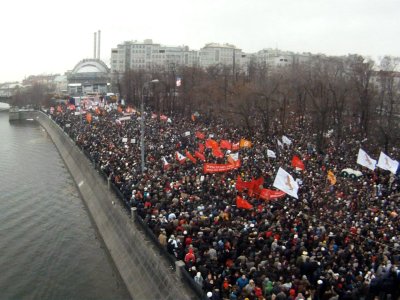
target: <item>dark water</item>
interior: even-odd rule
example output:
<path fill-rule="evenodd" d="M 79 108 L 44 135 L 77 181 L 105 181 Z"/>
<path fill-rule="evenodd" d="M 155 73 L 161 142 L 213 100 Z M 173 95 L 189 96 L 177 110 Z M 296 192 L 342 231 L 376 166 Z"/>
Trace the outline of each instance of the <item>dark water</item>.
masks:
<path fill-rule="evenodd" d="M 10 125 L 7 113 L 0 113 L 0 299 L 129 299 L 129 295 L 97 237 L 97 233 L 93 228 L 86 210 L 70 175 L 51 140 L 40 126 L 33 122 Z"/>

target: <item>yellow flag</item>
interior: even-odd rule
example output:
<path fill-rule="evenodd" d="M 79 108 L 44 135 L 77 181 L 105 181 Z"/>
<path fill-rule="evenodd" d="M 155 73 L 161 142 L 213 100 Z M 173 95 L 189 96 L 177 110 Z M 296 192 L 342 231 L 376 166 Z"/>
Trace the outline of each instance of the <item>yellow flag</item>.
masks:
<path fill-rule="evenodd" d="M 327 178 L 330 182 L 331 185 L 335 185 L 336 183 L 336 178 L 334 174 L 330 169 L 327 174 Z"/>
<path fill-rule="evenodd" d="M 252 146 L 252 145 L 251 141 L 243 139 L 241 139 L 239 144 L 240 148 L 251 148 Z"/>

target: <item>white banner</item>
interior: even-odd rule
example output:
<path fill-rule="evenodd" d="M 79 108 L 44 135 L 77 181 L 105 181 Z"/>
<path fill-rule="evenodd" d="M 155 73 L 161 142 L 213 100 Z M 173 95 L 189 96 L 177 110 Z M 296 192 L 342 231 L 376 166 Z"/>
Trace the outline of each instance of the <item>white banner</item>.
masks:
<path fill-rule="evenodd" d="M 298 195 L 297 195 L 299 187 L 297 182 L 294 180 L 292 176 L 283 169 L 279 168 L 273 184 L 273 186 L 293 197 L 297 199 L 298 199 Z"/>
<path fill-rule="evenodd" d="M 125 116 L 127 117 L 122 117 L 117 120 L 121 121 L 126 121 L 131 119 L 131 117 L 129 116 Z"/>
<path fill-rule="evenodd" d="M 382 152 L 381 151 L 377 166 L 385 170 L 387 170 L 394 174 L 396 174 L 399 164 L 399 162 L 395 160 L 392 159 L 388 156 Z"/>
<path fill-rule="evenodd" d="M 357 164 L 359 164 L 373 171 L 375 169 L 376 165 L 376 160 L 372 159 L 365 151 L 360 148 L 358 153 L 357 160 Z"/>

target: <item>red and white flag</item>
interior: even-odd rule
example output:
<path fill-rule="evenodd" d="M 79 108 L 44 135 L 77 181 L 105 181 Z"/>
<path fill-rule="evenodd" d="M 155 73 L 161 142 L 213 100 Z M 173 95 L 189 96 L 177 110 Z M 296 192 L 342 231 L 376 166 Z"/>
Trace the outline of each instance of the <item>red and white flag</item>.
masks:
<path fill-rule="evenodd" d="M 239 157 L 239 153 L 231 153 L 228 157 L 227 161 L 231 164 L 235 165 L 236 167 L 240 167 L 241 161 L 240 163 Z"/>
<path fill-rule="evenodd" d="M 164 170 L 165 170 L 169 169 L 170 165 L 164 156 L 163 158 L 162 156 L 163 166 Z"/>
<path fill-rule="evenodd" d="M 297 195 L 299 187 L 298 184 L 288 172 L 281 168 L 279 168 L 273 184 L 273 186 L 293 197 L 297 199 L 298 199 L 298 195 Z"/>
<path fill-rule="evenodd" d="M 176 150 L 175 155 L 176 159 L 178 160 L 180 164 L 182 164 L 186 161 L 186 157 L 177 151 Z"/>
<path fill-rule="evenodd" d="M 377 161 L 371 158 L 364 150 L 360 148 L 358 153 L 357 160 L 357 164 L 359 164 L 373 171 L 375 169 Z"/>

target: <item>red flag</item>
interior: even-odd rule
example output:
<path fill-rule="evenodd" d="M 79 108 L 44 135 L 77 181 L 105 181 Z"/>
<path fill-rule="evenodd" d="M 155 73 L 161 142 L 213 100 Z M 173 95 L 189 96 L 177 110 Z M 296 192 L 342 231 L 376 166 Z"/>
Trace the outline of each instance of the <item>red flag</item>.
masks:
<path fill-rule="evenodd" d="M 212 153 L 214 157 L 219 158 L 223 158 L 224 156 L 224 155 L 218 146 L 212 148 Z"/>
<path fill-rule="evenodd" d="M 206 148 L 214 148 L 218 147 L 218 142 L 212 139 L 207 139 L 205 143 Z"/>
<path fill-rule="evenodd" d="M 196 131 L 195 136 L 200 139 L 204 139 L 205 137 L 205 136 L 202 132 L 198 131 Z"/>
<path fill-rule="evenodd" d="M 246 182 L 242 180 L 240 176 L 237 177 L 236 185 L 236 189 L 241 192 L 242 191 L 245 189 L 250 189 L 252 186 L 252 182 Z"/>
<path fill-rule="evenodd" d="M 190 160 L 191 160 L 195 165 L 197 161 L 195 157 L 192 156 L 190 152 L 186 150 L 185 155 L 186 153 L 186 157 Z"/>
<path fill-rule="evenodd" d="M 222 149 L 226 149 L 231 150 L 232 148 L 232 144 L 227 140 L 221 140 L 220 143 L 220 148 Z"/>
<path fill-rule="evenodd" d="M 205 147 L 203 143 L 199 143 L 199 147 L 197 148 L 199 148 L 198 152 L 203 153 L 204 153 L 205 149 Z"/>
<path fill-rule="evenodd" d="M 199 159 L 203 161 L 205 161 L 205 156 L 201 153 L 199 151 L 195 151 L 195 156 Z"/>
<path fill-rule="evenodd" d="M 239 196 L 237 196 L 236 200 L 236 204 L 237 208 L 241 208 L 250 210 L 250 209 L 254 208 L 252 207 L 254 206 L 247 201 Z"/>
<path fill-rule="evenodd" d="M 240 149 L 240 143 L 233 143 L 232 145 L 232 149 L 230 150 L 235 151 L 236 151 Z"/>
<path fill-rule="evenodd" d="M 304 164 L 298 156 L 294 155 L 292 159 L 292 166 L 299 169 L 304 170 L 305 170 L 305 168 Z"/>
<path fill-rule="evenodd" d="M 261 177 L 257 179 L 252 179 L 251 184 L 252 184 L 252 188 L 249 191 L 249 196 L 252 196 L 253 194 L 258 195 L 260 194 L 262 189 L 263 189 L 264 178 L 262 177 Z"/>

